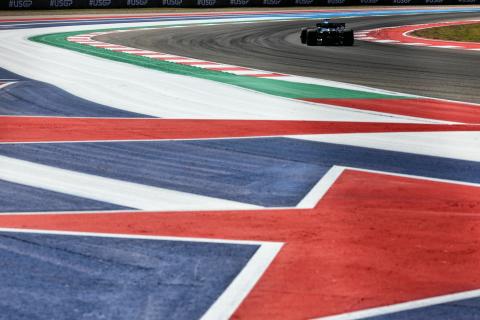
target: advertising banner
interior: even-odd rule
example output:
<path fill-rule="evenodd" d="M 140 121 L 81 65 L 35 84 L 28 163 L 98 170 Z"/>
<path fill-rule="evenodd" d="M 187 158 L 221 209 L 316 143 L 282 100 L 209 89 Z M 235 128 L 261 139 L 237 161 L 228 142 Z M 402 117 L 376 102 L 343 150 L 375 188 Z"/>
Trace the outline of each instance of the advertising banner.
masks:
<path fill-rule="evenodd" d="M 0 0 L 0 10 L 18 10 L 41 9 L 89 9 L 114 8 L 171 7 L 194 8 L 231 7 L 268 7 L 309 6 L 351 6 L 374 5 L 445 5 L 480 4 L 480 0 Z"/>

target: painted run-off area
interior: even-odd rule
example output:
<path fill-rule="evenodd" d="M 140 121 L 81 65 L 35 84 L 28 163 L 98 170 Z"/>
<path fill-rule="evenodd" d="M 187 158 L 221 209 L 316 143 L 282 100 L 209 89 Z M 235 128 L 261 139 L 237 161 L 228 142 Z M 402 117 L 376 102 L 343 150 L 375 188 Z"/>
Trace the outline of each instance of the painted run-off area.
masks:
<path fill-rule="evenodd" d="M 65 215 L 38 216 L 33 215 L 0 217 L 0 222 L 3 227 L 78 231 L 125 234 L 192 236 L 203 238 L 222 238 L 279 241 L 287 243 L 248 297 L 236 312 L 234 318 L 247 319 L 252 318 L 293 319 L 318 317 L 461 291 L 472 290 L 480 285 L 476 268 L 478 260 L 478 218 L 476 220 L 478 188 L 431 182 L 426 183 L 415 179 L 347 171 L 314 209 L 308 210 L 200 212 L 137 213 Z"/>
<path fill-rule="evenodd" d="M 177 289 L 169 292 L 193 303 L 195 315 L 205 311 L 194 297 L 188 297 L 184 286 L 194 286 L 205 292 L 200 297 L 205 301 L 223 289 L 263 241 L 286 243 L 272 264 L 234 314 L 233 318 L 313 318 L 476 289 L 479 285 L 478 275 L 475 271 L 478 264 L 478 158 L 475 154 L 478 131 L 475 125 L 426 124 L 431 118 L 427 112 L 423 123 L 401 123 L 317 121 L 273 121 L 169 119 L 111 119 L 52 117 L 4 117 L 5 123 L 26 129 L 7 136 L 0 148 L 5 162 L 18 168 L 28 162 L 29 170 L 14 170 L 9 179 L 18 178 L 20 173 L 41 175 L 45 165 L 62 176 L 61 181 L 74 184 L 84 177 L 96 182 L 111 178 L 118 187 L 134 187 L 120 182 L 142 182 L 179 191 L 189 185 L 188 199 L 201 209 L 161 212 L 164 206 L 150 212 L 112 205 L 113 198 L 101 204 L 84 199 L 106 196 L 96 183 L 85 183 L 89 196 L 57 198 L 59 192 L 49 198 L 53 201 L 41 212 L 29 213 L 7 212 L 0 217 L 0 225 L 5 228 L 23 228 L 116 234 L 128 239 L 132 234 L 203 238 L 207 243 L 216 239 L 254 240 L 258 244 L 237 245 L 183 246 L 164 238 L 163 250 L 186 253 L 165 266 L 179 272 L 172 278 L 154 280 Z M 296 86 L 288 98 L 334 99 L 336 104 L 366 104 L 366 108 L 391 108 L 391 101 L 411 103 L 413 99 L 329 86 Z M 86 283 L 105 285 L 121 276 L 121 268 L 133 268 L 141 278 L 142 267 L 150 267 L 151 250 L 132 252 L 140 263 L 132 265 L 117 249 L 132 241 L 122 239 L 117 246 L 95 238 L 87 246 L 115 252 L 115 273 L 95 274 Z M 140 295 L 152 289 L 135 287 L 137 294 L 123 296 L 115 302 L 133 301 L 141 307 L 128 311 L 182 312 L 174 302 L 159 304 L 154 295 Z M 204 289 L 197 287 L 199 270 L 227 274 L 211 265 L 221 265 L 219 258 L 231 270 L 226 279 Z M 447 120 L 476 124 L 475 106 L 460 103 L 455 117 L 442 115 Z M 247 207 L 244 201 L 269 206 L 285 205 L 294 206 L 308 197 L 311 205 L 300 208 L 263 209 Z M 232 203 L 208 202 L 199 196 L 213 196 L 208 200 L 232 197 L 231 186 L 236 187 L 236 205 L 243 205 L 243 210 L 236 210 Z M 54 205 L 71 201 L 84 212 L 63 214 Z M 325 172 L 327 187 L 314 195 L 308 191 Z M 10 241 L 24 244 L 35 236 L 1 235 Z M 71 275 L 86 270 L 104 270 L 81 260 L 82 271 L 70 266 Z M 439 110 L 450 112 L 451 101 L 439 109 L 434 98 L 431 115 L 442 114 Z M 213 256 L 213 260 L 188 263 L 194 250 L 197 255 Z M 17 203 L 29 203 L 22 196 L 32 191 L 16 188 Z M 476 313 L 478 302 L 464 302 L 465 308 Z M 84 250 L 77 241 L 75 251 L 61 254 L 77 256 Z M 43 181 L 43 185 L 34 189 L 58 188 L 58 184 Z M 37 241 L 58 242 L 58 235 L 42 237 Z M 54 249 L 39 258 L 59 259 Z M 332 177 L 331 172 L 338 163 L 355 168 L 339 169 Z M 106 111 L 100 106 L 92 106 L 92 111 L 101 115 Z M 216 71 L 214 76 L 223 79 L 239 75 L 220 74 Z M 110 212 L 96 211 L 107 202 Z M 112 189 L 124 191 L 119 198 L 125 198 L 131 189 Z M 458 305 L 443 305 L 447 310 L 458 310 Z M 221 250 L 225 256 L 215 256 L 212 252 Z M 32 259 L 30 266 L 43 269 Z M 24 181 L 42 181 L 23 176 Z M 445 145 L 454 146 L 459 149 L 446 150 Z M 234 136 L 250 139 L 225 139 Z M 405 317 L 420 317 L 417 312 Z M 392 151 L 380 144 L 394 146 Z M 64 244 L 70 250 L 72 246 L 66 240 Z M 168 61 L 154 61 L 166 66 Z M 422 143 L 433 148 L 426 151 Z M 210 203 L 218 209 L 208 210 Z M 466 109 L 468 117 L 460 116 Z M 239 188 L 250 192 L 238 193 Z M 413 137 L 404 131 L 415 132 Z M 218 210 L 223 205 L 228 211 Z M 128 279 L 125 284 L 136 284 Z M 44 214 L 53 208 L 53 214 Z"/>
<path fill-rule="evenodd" d="M 462 20 L 460 21 L 453 21 L 434 23 L 383 28 L 368 30 L 364 30 L 358 33 L 356 37 L 359 40 L 385 44 L 396 44 L 419 47 L 429 47 L 439 49 L 456 49 L 474 51 L 480 51 L 480 42 L 477 33 L 479 23 L 478 20 Z"/>

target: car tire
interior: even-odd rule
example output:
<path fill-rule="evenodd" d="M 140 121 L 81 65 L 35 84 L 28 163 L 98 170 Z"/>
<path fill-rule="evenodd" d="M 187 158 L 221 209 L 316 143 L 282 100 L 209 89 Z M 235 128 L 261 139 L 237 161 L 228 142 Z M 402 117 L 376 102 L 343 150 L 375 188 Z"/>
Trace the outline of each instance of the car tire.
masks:
<path fill-rule="evenodd" d="M 306 42 L 307 36 L 307 28 L 303 28 L 302 27 L 300 37 L 302 45 L 303 44 L 307 43 Z"/>
<path fill-rule="evenodd" d="M 346 46 L 353 46 L 354 42 L 354 35 L 353 30 L 346 30 L 348 31 L 344 31 L 343 36 L 343 45 Z"/>
<path fill-rule="evenodd" d="M 317 31 L 314 29 L 310 30 L 307 30 L 306 33 L 306 44 L 309 46 L 313 46 L 317 45 Z"/>

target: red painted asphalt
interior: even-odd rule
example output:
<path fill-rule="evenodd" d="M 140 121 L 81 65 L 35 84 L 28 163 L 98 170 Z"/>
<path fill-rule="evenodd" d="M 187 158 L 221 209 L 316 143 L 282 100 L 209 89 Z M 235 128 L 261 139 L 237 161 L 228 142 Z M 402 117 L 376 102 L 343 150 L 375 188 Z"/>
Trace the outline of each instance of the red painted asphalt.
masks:
<path fill-rule="evenodd" d="M 172 119 L 120 119 L 86 118 L 38 117 L 18 117 L 0 116 L 0 142 L 96 141 L 107 140 L 130 140 L 224 138 L 264 136 L 278 136 L 308 134 L 393 132 L 426 132 L 449 131 L 480 131 L 480 125 L 449 125 L 427 124 L 345 122 L 311 121 L 237 120 L 194 120 Z"/>
<path fill-rule="evenodd" d="M 236 312 L 233 319 L 302 319 L 329 315 L 480 288 L 480 273 L 478 267 L 480 260 L 480 188 L 347 170 L 343 174 L 314 209 L 210 212 L 128 213 L 13 215 L 0 216 L 0 227 L 90 232 L 272 241 L 286 242 L 284 246 L 268 270 Z"/>
<path fill-rule="evenodd" d="M 476 124 L 480 124 L 480 106 L 466 103 L 441 100 L 426 98 L 398 99 L 328 99 L 308 98 L 303 100 L 312 102 L 329 104 L 364 110 L 368 110 L 386 113 L 415 117 L 440 120 L 454 122 Z"/>

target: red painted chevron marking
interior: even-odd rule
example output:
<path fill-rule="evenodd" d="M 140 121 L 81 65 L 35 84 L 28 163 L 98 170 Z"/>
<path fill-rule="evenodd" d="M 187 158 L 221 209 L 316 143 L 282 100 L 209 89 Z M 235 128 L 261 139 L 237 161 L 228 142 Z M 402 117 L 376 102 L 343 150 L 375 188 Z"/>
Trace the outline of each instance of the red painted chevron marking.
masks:
<path fill-rule="evenodd" d="M 433 119 L 455 122 L 480 124 L 480 106 L 466 103 L 440 100 L 426 98 L 402 99 L 326 99 L 308 98 L 303 100 L 313 102 L 329 104 L 364 110 L 368 110 L 394 114 L 400 115 Z"/>
<path fill-rule="evenodd" d="M 0 216 L 0 227 L 71 231 L 247 240 L 274 241 L 285 242 L 284 246 L 264 275 L 235 313 L 232 319 L 303 319 L 336 314 L 480 288 L 480 272 L 478 268 L 480 228 L 480 188 L 371 173 L 346 170 L 314 209 L 300 210 L 281 210 L 209 212 L 129 213 L 30 215 Z"/>
<path fill-rule="evenodd" d="M 141 140 L 164 139 L 223 138 L 262 136 L 277 136 L 311 134 L 344 133 L 402 132 L 451 131 L 480 131 L 480 125 L 450 125 L 386 123 L 340 122 L 306 121 L 235 120 L 194 120 L 172 119 L 118 119 L 84 118 L 32 117 L 14 117 L 2 116 L 0 120 L 0 142 L 29 142 L 52 141 L 89 141 L 112 140 Z"/>

